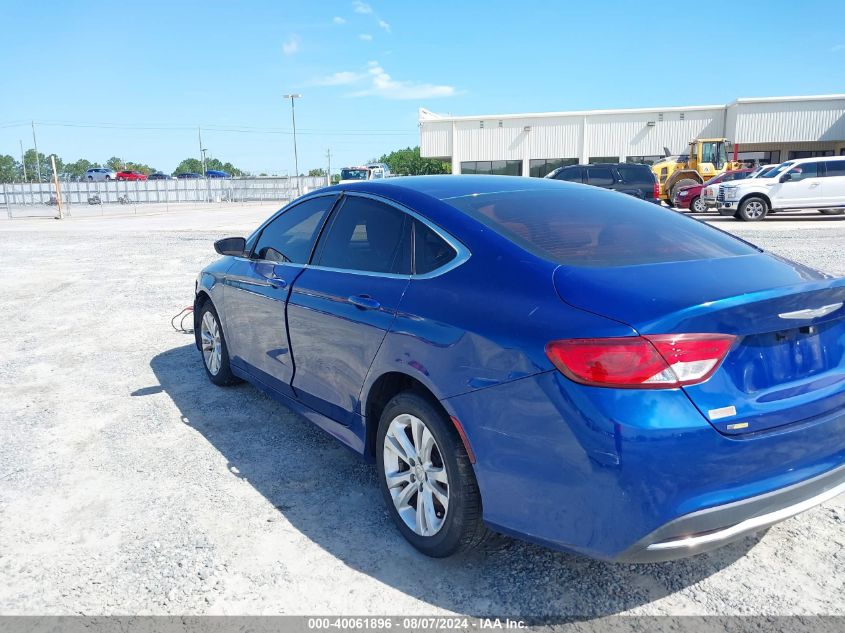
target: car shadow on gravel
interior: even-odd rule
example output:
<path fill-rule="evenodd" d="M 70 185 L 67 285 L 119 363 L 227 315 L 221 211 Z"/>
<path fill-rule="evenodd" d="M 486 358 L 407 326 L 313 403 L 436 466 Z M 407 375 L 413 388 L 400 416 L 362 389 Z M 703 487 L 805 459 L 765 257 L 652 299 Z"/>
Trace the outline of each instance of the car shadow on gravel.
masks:
<path fill-rule="evenodd" d="M 179 408 L 184 422 L 203 435 L 228 460 L 229 474 L 247 481 L 272 504 L 265 521 L 279 523 L 278 530 L 288 529 L 283 520 L 340 561 L 344 565 L 433 606 L 469 616 L 486 617 L 493 615 L 516 617 L 589 618 L 620 613 L 691 587 L 735 562 L 759 541 L 752 537 L 710 553 L 677 562 L 637 565 L 603 563 L 505 538 L 498 548 L 445 559 L 430 559 L 419 554 L 402 539 L 386 512 L 376 481 L 374 470 L 320 429 L 248 385 L 220 389 L 207 380 L 196 347 L 186 344 L 155 356 L 150 364 L 162 388 Z M 378 604 L 379 584 L 356 587 L 364 604 Z M 368 590 L 376 596 L 363 600 Z M 390 611 L 387 604 L 378 610 Z"/>

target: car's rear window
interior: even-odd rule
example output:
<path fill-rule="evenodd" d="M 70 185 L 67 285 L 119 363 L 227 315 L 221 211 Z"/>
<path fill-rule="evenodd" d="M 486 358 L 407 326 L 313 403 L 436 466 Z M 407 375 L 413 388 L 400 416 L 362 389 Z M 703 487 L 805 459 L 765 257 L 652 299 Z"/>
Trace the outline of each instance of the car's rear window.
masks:
<path fill-rule="evenodd" d="M 650 168 L 644 165 L 630 164 L 620 164 L 617 168 L 624 183 L 635 185 L 642 185 L 651 186 L 655 182 L 655 178 Z"/>
<path fill-rule="evenodd" d="M 757 253 L 754 247 L 736 238 L 676 212 L 624 195 L 583 186 L 561 184 L 560 191 L 544 190 L 529 190 L 476 194 L 443 200 L 452 206 L 476 219 L 523 248 L 541 257 L 563 265 L 598 267 L 610 267 L 740 256 Z"/>

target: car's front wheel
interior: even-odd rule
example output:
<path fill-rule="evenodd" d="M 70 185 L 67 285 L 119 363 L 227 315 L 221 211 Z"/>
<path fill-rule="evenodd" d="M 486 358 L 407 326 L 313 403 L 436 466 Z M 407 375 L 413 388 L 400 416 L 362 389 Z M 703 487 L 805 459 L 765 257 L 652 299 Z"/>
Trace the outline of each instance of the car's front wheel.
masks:
<path fill-rule="evenodd" d="M 690 207 L 691 210 L 696 213 L 705 213 L 707 210 L 707 206 L 703 199 L 699 196 L 695 196 L 691 202 Z"/>
<path fill-rule="evenodd" d="M 827 215 L 840 215 L 844 213 L 845 213 L 845 209 L 837 208 L 833 209 L 821 209 L 818 211 L 822 214 Z"/>
<path fill-rule="evenodd" d="M 228 350 L 217 312 L 209 300 L 202 305 L 199 320 L 199 339 L 205 370 L 210 380 L 215 384 L 221 386 L 233 385 L 240 381 L 231 373 Z"/>
<path fill-rule="evenodd" d="M 740 205 L 737 214 L 739 220 L 746 221 L 755 221 L 762 220 L 768 214 L 768 205 L 765 199 L 760 197 L 752 196 L 743 201 Z"/>
<path fill-rule="evenodd" d="M 403 392 L 394 397 L 386 406 L 381 416 L 377 437 L 377 465 L 380 487 L 392 518 L 405 538 L 422 553 L 434 557 L 444 557 L 476 547 L 488 539 L 490 533 L 483 524 L 481 500 L 473 469 L 463 443 L 447 416 L 426 398 L 414 392 Z"/>

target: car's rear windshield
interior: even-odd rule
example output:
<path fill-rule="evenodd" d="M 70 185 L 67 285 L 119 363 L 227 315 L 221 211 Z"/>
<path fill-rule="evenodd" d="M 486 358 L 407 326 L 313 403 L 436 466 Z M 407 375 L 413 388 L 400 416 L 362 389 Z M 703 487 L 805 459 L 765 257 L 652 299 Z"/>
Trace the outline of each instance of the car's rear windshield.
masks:
<path fill-rule="evenodd" d="M 655 183 L 655 178 L 651 170 L 648 166 L 636 164 L 620 164 L 617 168 L 624 183 L 635 185 L 640 185 L 651 186 Z"/>
<path fill-rule="evenodd" d="M 624 195 L 584 186 L 561 184 L 560 190 L 530 190 L 484 193 L 445 199 L 448 204 L 478 220 L 509 240 L 540 257 L 564 265 L 594 267 L 611 267 L 741 256 L 760 252 L 750 245 L 698 221 L 668 209 Z"/>

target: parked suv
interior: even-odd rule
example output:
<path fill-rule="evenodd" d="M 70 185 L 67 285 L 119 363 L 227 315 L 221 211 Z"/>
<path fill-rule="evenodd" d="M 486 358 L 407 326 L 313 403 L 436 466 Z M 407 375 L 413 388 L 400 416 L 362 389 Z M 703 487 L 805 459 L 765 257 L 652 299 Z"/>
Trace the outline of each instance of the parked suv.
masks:
<path fill-rule="evenodd" d="M 655 203 L 659 203 L 659 186 L 656 178 L 648 165 L 635 163 L 592 163 L 584 165 L 574 165 L 561 167 L 549 173 L 545 178 L 588 184 L 625 193 Z"/>
<path fill-rule="evenodd" d="M 840 214 L 845 212 L 845 156 L 839 157 L 821 157 L 801 159 L 784 162 L 763 177 L 720 185 L 717 197 L 717 209 L 721 215 L 731 215 L 743 221 L 755 221 L 763 219 L 769 213 L 790 209 L 815 209 L 824 214 Z"/>
<path fill-rule="evenodd" d="M 108 168 L 91 168 L 86 171 L 84 179 L 88 181 L 108 181 L 116 179 L 116 172 Z"/>

